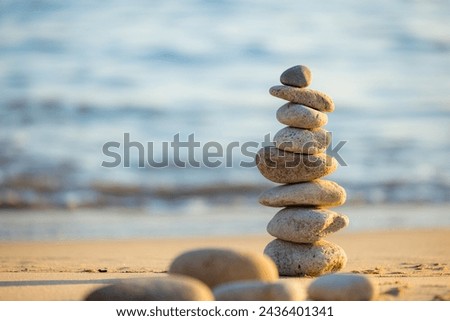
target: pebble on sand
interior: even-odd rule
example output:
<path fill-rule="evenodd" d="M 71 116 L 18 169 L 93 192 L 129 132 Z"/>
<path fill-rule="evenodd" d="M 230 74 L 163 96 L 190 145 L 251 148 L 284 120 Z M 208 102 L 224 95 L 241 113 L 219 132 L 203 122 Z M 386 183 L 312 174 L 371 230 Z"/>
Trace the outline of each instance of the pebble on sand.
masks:
<path fill-rule="evenodd" d="M 306 299 L 306 292 L 300 282 L 281 280 L 276 282 L 248 281 L 241 281 L 222 284 L 212 290 L 217 301 L 301 301 Z"/>
<path fill-rule="evenodd" d="M 346 274 L 329 274 L 316 279 L 310 285 L 308 289 L 308 295 L 311 300 L 334 301 L 363 301 L 372 300 L 376 298 L 378 294 L 378 289 L 377 285 L 364 275 Z"/>
<path fill-rule="evenodd" d="M 108 285 L 95 290 L 88 295 L 85 300 L 90 301 L 209 301 L 214 300 L 212 292 L 205 284 L 198 280 L 190 277 L 182 276 L 170 276 L 140 279 L 127 279 L 114 284 Z"/>
<path fill-rule="evenodd" d="M 174 259 L 169 268 L 169 273 L 176 274 L 186 275 L 200 280 L 212 288 L 220 284 L 234 281 L 245 280 L 251 280 L 274 281 L 278 279 L 278 272 L 275 264 L 270 258 L 258 252 L 246 252 L 228 249 L 208 248 L 189 251 L 184 253 Z"/>
<path fill-rule="evenodd" d="M 343 249 L 336 244 L 322 240 L 311 244 L 303 243 L 302 244 L 289 242 L 277 239 L 275 239 L 268 244 L 264 250 L 265 254 L 272 258 L 278 268 L 279 272 L 281 276 L 317 276 L 341 270 L 345 265 L 347 261 L 347 257 Z"/>

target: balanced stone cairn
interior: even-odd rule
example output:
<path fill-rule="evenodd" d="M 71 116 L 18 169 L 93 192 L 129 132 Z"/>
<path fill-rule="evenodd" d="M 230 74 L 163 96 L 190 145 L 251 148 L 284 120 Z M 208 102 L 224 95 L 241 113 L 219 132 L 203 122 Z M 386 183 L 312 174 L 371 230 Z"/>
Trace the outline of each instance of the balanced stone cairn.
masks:
<path fill-rule="evenodd" d="M 288 126 L 280 130 L 274 137 L 275 146 L 266 146 L 259 150 L 256 156 L 256 163 L 259 170 L 264 177 L 276 183 L 285 184 L 269 189 L 261 194 L 259 201 L 262 205 L 274 207 L 283 207 L 268 224 L 267 232 L 277 238 L 266 246 L 264 253 L 273 259 L 281 276 L 316 276 L 341 270 L 345 265 L 347 260 L 345 252 L 336 244 L 323 240 L 324 237 L 341 229 L 348 225 L 349 218 L 326 208 L 342 205 L 346 199 L 346 191 L 335 182 L 319 179 L 336 171 L 337 161 L 324 153 L 331 141 L 329 133 L 321 128 L 329 121 L 326 113 L 334 111 L 334 104 L 331 98 L 322 92 L 306 88 L 311 82 L 311 71 L 305 66 L 298 65 L 288 69 L 280 76 L 281 85 L 270 88 L 270 95 L 289 101 L 279 108 L 276 115 L 279 122 Z"/>

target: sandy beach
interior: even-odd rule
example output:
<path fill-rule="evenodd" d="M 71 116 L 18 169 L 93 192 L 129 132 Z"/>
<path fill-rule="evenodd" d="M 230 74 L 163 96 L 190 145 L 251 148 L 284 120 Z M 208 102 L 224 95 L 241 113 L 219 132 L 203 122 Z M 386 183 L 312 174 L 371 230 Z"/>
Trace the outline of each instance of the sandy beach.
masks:
<path fill-rule="evenodd" d="M 262 251 L 266 243 L 272 239 L 269 235 L 256 236 L 154 239 L 145 239 L 110 241 L 23 242 L 0 242 L 0 300 L 81 300 L 92 290 L 102 285 L 111 283 L 123 278 L 164 277 L 171 260 L 178 254 L 188 249 L 203 247 L 225 247 L 258 251 Z M 374 279 L 380 288 L 379 300 L 429 300 L 450 299 L 450 229 L 410 230 L 338 233 L 327 238 L 345 248 L 348 256 L 348 263 L 343 272 L 362 273 Z M 311 282 L 312 278 L 299 278 L 305 287 Z"/>

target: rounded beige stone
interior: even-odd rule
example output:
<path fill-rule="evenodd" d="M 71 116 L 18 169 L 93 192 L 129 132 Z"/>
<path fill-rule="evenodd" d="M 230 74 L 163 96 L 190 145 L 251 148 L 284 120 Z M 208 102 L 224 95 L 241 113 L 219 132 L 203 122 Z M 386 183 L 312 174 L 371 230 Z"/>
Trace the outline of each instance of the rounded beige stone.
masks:
<path fill-rule="evenodd" d="M 313 243 L 332 233 L 336 232 L 345 227 L 348 226 L 349 220 L 347 216 L 325 209 L 315 209 L 296 207 L 290 207 L 280 210 L 271 220 L 267 226 L 267 232 L 273 236 L 279 239 L 296 243 Z"/>
<path fill-rule="evenodd" d="M 274 281 L 278 279 L 278 272 L 274 263 L 269 257 L 257 252 L 245 252 L 226 249 L 208 248 L 189 251 L 182 254 L 175 258 L 169 269 L 169 273 L 176 274 L 186 275 L 200 280 L 212 288 L 219 284 L 241 280 L 251 280 Z"/>
<path fill-rule="evenodd" d="M 331 135 L 325 130 L 320 128 L 312 129 L 302 129 L 291 127 L 285 127 L 276 133 L 274 137 L 275 146 L 279 149 L 295 153 L 308 154 L 316 154 L 324 152 L 330 143 L 331 141 Z"/>
<path fill-rule="evenodd" d="M 306 299 L 306 292 L 302 285 L 298 282 L 281 280 L 276 282 L 248 281 L 241 281 L 222 284 L 212 290 L 217 301 L 301 301 Z"/>
<path fill-rule="evenodd" d="M 278 268 L 280 276 L 316 276 L 339 271 L 344 267 L 347 261 L 346 255 L 343 249 L 336 244 L 322 240 L 309 244 L 305 243 L 301 244 L 284 241 L 279 239 L 275 239 L 266 246 L 264 250 L 265 254 L 272 258 Z"/>
<path fill-rule="evenodd" d="M 262 193 L 259 198 L 259 202 L 263 205 L 273 207 L 302 206 L 309 206 L 326 207 L 339 206 L 345 203 L 346 199 L 346 190 L 336 183 L 328 180 L 317 179 L 313 181 L 301 183 L 276 186 Z"/>
<path fill-rule="evenodd" d="M 316 90 L 305 88 L 299 88 L 288 86 L 278 85 L 270 88 L 269 93 L 274 96 L 288 101 L 293 103 L 307 106 L 322 112 L 330 112 L 334 111 L 334 104 L 332 99 L 326 94 Z"/>
<path fill-rule="evenodd" d="M 166 277 L 124 280 L 117 283 L 105 286 L 95 290 L 88 295 L 84 300 L 91 301 L 210 301 L 214 300 L 212 292 L 205 284 L 198 280 L 190 277 L 182 276 L 170 276 Z"/>
<path fill-rule="evenodd" d="M 276 116 L 277 120 L 281 123 L 292 127 L 308 129 L 314 128 L 318 128 L 326 125 L 328 121 L 328 117 L 325 113 L 321 112 L 309 107 L 297 104 L 291 103 L 286 103 L 277 110 Z"/>
<path fill-rule="evenodd" d="M 323 153 L 312 155 L 307 155 L 289 152 L 281 150 L 273 146 L 267 146 L 259 150 L 256 156 L 256 164 L 259 170 L 264 177 L 276 183 L 288 184 L 311 181 L 333 173 L 337 168 L 338 163 L 335 159 Z"/>
<path fill-rule="evenodd" d="M 367 277 L 363 275 L 347 274 L 329 274 L 316 279 L 310 285 L 308 289 L 308 295 L 311 300 L 334 301 L 366 301 L 375 299 L 378 295 L 379 290 L 377 285 Z"/>
<path fill-rule="evenodd" d="M 280 82 L 285 85 L 297 87 L 301 88 L 309 86 L 312 80 L 312 75 L 310 70 L 308 67 L 301 65 L 296 65 L 284 71 L 280 77 Z"/>

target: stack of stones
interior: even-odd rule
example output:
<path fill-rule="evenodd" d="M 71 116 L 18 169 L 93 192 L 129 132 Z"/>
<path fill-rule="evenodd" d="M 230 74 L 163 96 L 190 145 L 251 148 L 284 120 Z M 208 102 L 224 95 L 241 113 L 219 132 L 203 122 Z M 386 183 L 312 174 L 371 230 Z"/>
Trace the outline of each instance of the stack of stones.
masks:
<path fill-rule="evenodd" d="M 274 137 L 275 146 L 267 146 L 258 151 L 256 161 L 259 170 L 264 177 L 276 183 L 284 184 L 263 192 L 259 200 L 262 205 L 274 207 L 283 207 L 268 224 L 267 231 L 276 238 L 266 246 L 264 253 L 273 259 L 281 276 L 316 276 L 341 270 L 345 266 L 347 259 L 342 247 L 322 239 L 327 235 L 348 226 L 348 218 L 326 208 L 342 205 L 346 198 L 346 191 L 336 183 L 321 178 L 335 171 L 337 167 L 337 161 L 324 153 L 330 142 L 330 134 L 322 128 L 328 121 L 327 113 L 334 111 L 334 104 L 331 98 L 322 92 L 306 88 L 311 82 L 311 72 L 307 67 L 299 65 L 288 69 L 279 77 L 282 84 L 269 89 L 273 96 L 289 101 L 277 110 L 277 118 L 279 122 L 288 126 L 280 130 Z"/>

